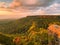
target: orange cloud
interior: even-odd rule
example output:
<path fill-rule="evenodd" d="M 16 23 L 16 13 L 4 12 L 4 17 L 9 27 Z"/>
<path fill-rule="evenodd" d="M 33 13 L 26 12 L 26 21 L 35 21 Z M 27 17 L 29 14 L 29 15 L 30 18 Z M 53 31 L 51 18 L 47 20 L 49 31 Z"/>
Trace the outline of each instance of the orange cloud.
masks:
<path fill-rule="evenodd" d="M 19 7 L 22 5 L 20 1 L 18 0 L 13 0 L 13 1 L 9 6 L 10 8 L 14 8 Z"/>
<path fill-rule="evenodd" d="M 16 19 L 28 16 L 32 16 L 40 14 L 38 15 L 42 15 L 46 13 L 44 10 L 36 11 L 37 12 L 29 11 L 21 11 L 24 9 L 18 10 L 5 8 L 0 8 L 0 19 Z"/>

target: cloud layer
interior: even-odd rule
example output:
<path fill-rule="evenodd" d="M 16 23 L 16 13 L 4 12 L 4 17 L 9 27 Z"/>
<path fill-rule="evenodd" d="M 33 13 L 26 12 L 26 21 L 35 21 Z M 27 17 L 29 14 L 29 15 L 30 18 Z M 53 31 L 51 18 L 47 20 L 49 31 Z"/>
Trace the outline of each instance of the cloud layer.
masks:
<path fill-rule="evenodd" d="M 23 1 L 23 0 L 13 0 L 11 3 L 8 3 L 8 2 L 6 3 L 6 2 L 0 2 L 0 15 L 5 15 L 5 18 L 13 18 L 14 17 L 14 18 L 21 18 L 21 17 L 26 17 L 26 16 L 33 15 L 34 16 L 34 15 L 51 15 L 52 14 L 52 15 L 57 15 L 58 14 L 60 15 L 60 0 L 55 0 L 55 1 L 54 0 L 49 0 L 49 1 L 48 0 L 38 0 L 38 1 L 37 0 L 33 0 L 34 1 L 30 0 L 29 2 L 31 3 L 28 3 L 28 0 L 25 0 Z M 25 3 L 27 1 L 27 3 Z M 42 1 L 42 3 L 40 3 Z M 13 16 L 11 16 L 12 14 Z M 39 2 L 39 3 L 36 2 Z M 27 4 L 29 4 L 27 5 Z M 35 6 L 35 5 L 37 5 Z M 39 2 L 40 1 L 40 2 Z M 46 4 L 45 4 L 46 3 Z M 32 5 L 33 4 L 33 5 Z M 38 4 L 39 4 L 39 5 Z M 47 5 L 48 4 L 48 5 Z M 3 18 L 4 18 L 4 17 Z"/>
<path fill-rule="evenodd" d="M 25 13 L 28 12 L 32 13 L 34 16 L 34 12 L 36 14 L 39 14 L 40 15 L 43 10 L 44 14 L 59 14 L 60 12 L 60 2 L 59 4 L 60 1 L 58 0 L 32 0 L 34 1 L 30 0 L 13 0 L 12 4 L 11 2 L 12 7 L 16 7 L 14 8 L 18 10 L 16 11 L 20 11 L 21 9 L 22 13 L 24 10 Z M 29 2 L 29 3 L 28 4 L 28 2 Z M 55 11 L 54 12 L 54 10 L 55 10 Z"/>

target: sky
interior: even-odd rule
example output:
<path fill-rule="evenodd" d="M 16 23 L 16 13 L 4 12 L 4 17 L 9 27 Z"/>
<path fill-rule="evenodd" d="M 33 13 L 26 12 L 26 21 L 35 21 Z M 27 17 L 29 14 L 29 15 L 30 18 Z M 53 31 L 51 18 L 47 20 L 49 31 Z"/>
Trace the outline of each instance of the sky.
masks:
<path fill-rule="evenodd" d="M 0 0 L 0 19 L 13 19 L 20 18 L 28 16 L 32 15 L 30 16 L 39 15 L 60 15 L 60 0 Z"/>

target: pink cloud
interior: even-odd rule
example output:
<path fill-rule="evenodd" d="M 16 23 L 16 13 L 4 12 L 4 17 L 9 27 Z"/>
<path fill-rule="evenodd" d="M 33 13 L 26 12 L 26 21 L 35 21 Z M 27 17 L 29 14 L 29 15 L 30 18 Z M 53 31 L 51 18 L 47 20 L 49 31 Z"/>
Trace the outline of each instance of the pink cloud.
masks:
<path fill-rule="evenodd" d="M 37 0 L 24 0 L 23 3 L 29 5 L 34 5 L 39 1 Z"/>
<path fill-rule="evenodd" d="M 9 7 L 12 8 L 20 7 L 21 6 L 21 2 L 18 0 L 13 0 L 12 3 L 10 3 Z"/>

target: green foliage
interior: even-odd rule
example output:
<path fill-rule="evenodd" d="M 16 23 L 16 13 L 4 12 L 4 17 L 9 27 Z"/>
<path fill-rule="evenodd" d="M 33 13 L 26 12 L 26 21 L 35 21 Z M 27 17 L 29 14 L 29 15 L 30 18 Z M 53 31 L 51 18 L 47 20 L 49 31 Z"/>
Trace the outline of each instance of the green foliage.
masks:
<path fill-rule="evenodd" d="M 60 25 L 60 21 L 59 18 L 60 20 L 59 16 L 53 16 L 55 17 L 51 16 L 27 16 L 29 17 L 22 18 L 17 20 L 11 21 L 8 22 L 7 20 L 6 23 L 4 23 L 0 24 L 0 32 L 13 34 L 14 32 L 14 34 L 19 33 L 24 33 L 30 28 L 34 21 L 37 28 L 43 28 L 47 29 L 48 25 L 48 24 L 52 23 L 56 23 Z M 0 22 L 1 22 L 1 21 L 0 20 Z M 3 22 L 4 22 L 4 21 L 3 20 Z M 9 32 L 9 30 L 10 30 L 10 31 Z"/>
<path fill-rule="evenodd" d="M 22 19 L 14 20 L 14 21 L 10 21 L 8 22 L 6 21 L 5 23 L 3 23 L 2 24 L 0 23 L 0 32 L 2 32 L 3 34 L 0 34 L 0 43 L 4 44 L 4 45 L 48 45 L 49 44 L 49 45 L 52 45 L 52 41 L 54 44 L 53 45 L 56 44 L 56 45 L 59 45 L 57 44 L 58 41 L 56 41 L 57 38 L 56 38 L 56 36 L 54 37 L 54 35 L 50 35 L 48 34 L 48 31 L 47 28 L 48 28 L 48 25 L 52 23 L 52 24 L 57 24 L 60 25 L 60 20 L 59 19 L 60 19 L 60 17 L 59 16 L 54 16 L 53 18 L 52 16 L 47 16 L 45 17 L 45 16 L 28 16 L 29 17 L 21 18 Z M 13 42 L 13 39 L 18 36 L 20 37 L 20 39 L 21 39 L 19 43 L 15 43 Z M 5 36 L 9 34 L 9 36 Z M 6 35 L 3 35 L 6 34 Z M 49 36 L 48 35 L 49 35 Z M 10 37 L 9 37 L 10 36 Z M 12 38 L 13 37 L 13 38 Z"/>
<path fill-rule="evenodd" d="M 4 35 L 2 34 L 0 34 L 0 43 L 6 45 L 13 45 L 12 38 Z"/>

